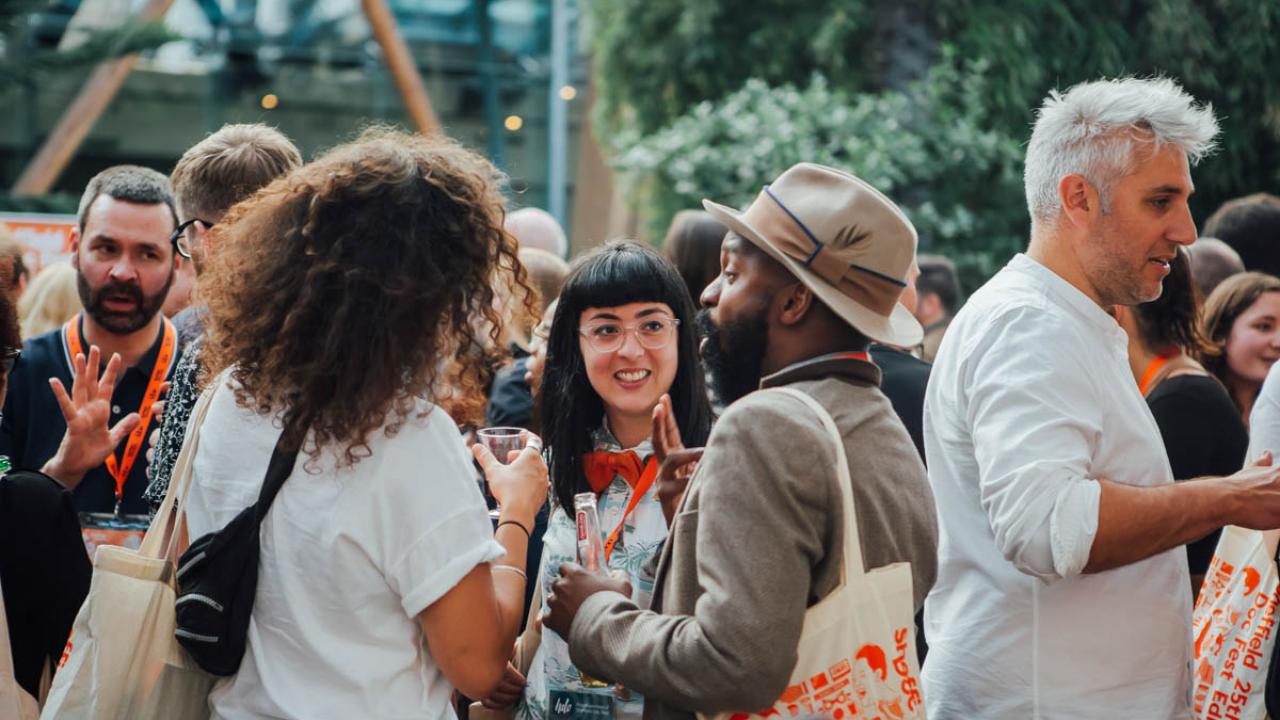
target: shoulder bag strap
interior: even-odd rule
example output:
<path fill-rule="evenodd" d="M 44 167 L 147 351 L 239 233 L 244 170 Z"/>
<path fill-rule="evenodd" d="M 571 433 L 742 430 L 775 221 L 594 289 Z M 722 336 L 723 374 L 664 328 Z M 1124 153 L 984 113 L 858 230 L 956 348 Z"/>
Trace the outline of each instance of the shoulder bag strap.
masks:
<path fill-rule="evenodd" d="M 261 524 L 283 484 L 291 474 L 296 463 L 299 452 L 297 448 L 290 450 L 284 447 L 284 438 L 287 433 L 282 431 L 273 451 L 259 495 L 254 507 L 256 523 Z"/>
<path fill-rule="evenodd" d="M 795 388 L 785 387 L 772 390 L 792 396 L 804 403 L 817 415 L 825 428 L 836 448 L 837 481 L 842 495 L 845 532 L 842 571 L 842 585 L 847 579 L 859 577 L 865 574 L 865 570 L 860 541 L 858 521 L 852 490 L 852 481 L 850 476 L 848 459 L 843 439 L 830 413 L 819 403 L 809 395 Z"/>

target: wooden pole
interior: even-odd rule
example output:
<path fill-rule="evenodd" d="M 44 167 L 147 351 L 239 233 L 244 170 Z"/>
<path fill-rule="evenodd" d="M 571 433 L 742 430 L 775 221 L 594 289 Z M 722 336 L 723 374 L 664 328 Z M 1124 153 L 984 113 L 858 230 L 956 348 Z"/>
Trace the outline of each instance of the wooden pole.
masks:
<path fill-rule="evenodd" d="M 108 107 L 138 61 L 137 53 L 120 58 L 99 63 L 86 81 L 49 136 L 23 171 L 12 190 L 14 195 L 36 195 L 48 192 L 64 170 L 104 111 Z M 144 21 L 151 21 L 162 17 L 174 0 L 151 0 L 138 16 Z"/>
<path fill-rule="evenodd" d="M 433 110 L 415 60 L 401 34 L 386 0 L 362 0 L 362 8 L 377 41 L 382 50 L 404 104 L 419 133 L 426 135 L 440 132 L 440 124 Z"/>

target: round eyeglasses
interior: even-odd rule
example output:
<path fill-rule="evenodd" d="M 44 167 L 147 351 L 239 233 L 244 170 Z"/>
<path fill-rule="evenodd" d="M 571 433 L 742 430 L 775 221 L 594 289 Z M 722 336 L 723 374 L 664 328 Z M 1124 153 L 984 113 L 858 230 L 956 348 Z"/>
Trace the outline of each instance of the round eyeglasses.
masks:
<path fill-rule="evenodd" d="M 623 347 L 627 333 L 634 334 L 641 347 L 651 350 L 661 349 L 670 343 L 680 322 L 679 319 L 663 316 L 651 316 L 629 325 L 614 321 L 599 321 L 590 323 L 580 328 L 579 333 L 583 336 L 594 351 L 603 353 L 614 352 Z"/>
<path fill-rule="evenodd" d="M 193 240 L 187 232 L 187 229 L 196 223 L 200 223 L 207 229 L 214 227 L 215 223 L 198 218 L 192 218 L 183 222 L 177 226 L 171 235 L 170 240 L 179 254 L 186 259 L 191 259 L 193 250 L 197 243 Z"/>

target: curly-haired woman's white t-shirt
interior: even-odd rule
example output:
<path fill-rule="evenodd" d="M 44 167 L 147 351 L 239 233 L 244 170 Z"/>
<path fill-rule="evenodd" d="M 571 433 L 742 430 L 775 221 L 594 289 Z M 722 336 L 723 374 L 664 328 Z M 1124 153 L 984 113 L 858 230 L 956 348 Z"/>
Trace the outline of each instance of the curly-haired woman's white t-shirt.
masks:
<path fill-rule="evenodd" d="M 214 719 L 451 718 L 450 686 L 432 658 L 418 620 L 418 614 L 445 594 L 478 564 L 499 559 L 505 552 L 493 539 L 492 528 L 457 427 L 446 413 L 423 401 L 418 408 L 425 418 L 410 417 L 392 438 L 377 430 L 368 439 L 370 454 L 352 467 L 338 467 L 336 453 L 326 452 L 312 469 L 303 454 L 271 507 L 262 527 L 259 577 L 246 654 L 237 675 L 220 681 L 209 697 Z M 199 437 L 186 513 L 191 539 L 220 529 L 256 499 L 280 428 L 272 420 L 237 406 L 225 375 L 221 377 Z"/>

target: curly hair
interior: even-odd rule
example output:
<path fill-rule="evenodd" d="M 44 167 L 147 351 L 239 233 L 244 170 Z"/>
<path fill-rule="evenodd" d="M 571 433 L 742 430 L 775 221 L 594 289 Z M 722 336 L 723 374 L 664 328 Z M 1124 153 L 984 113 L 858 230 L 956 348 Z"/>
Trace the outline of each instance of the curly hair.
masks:
<path fill-rule="evenodd" d="M 479 412 L 487 374 L 481 359 L 496 342 L 502 325 L 493 303 L 492 279 L 500 266 L 514 269 L 517 283 L 526 284 L 515 241 L 503 228 L 505 202 L 500 187 L 505 178 L 487 160 L 444 138 L 415 136 L 385 128 L 371 128 L 353 142 L 333 149 L 313 162 L 273 182 L 233 208 L 214 232 L 218 246 L 201 286 L 208 303 L 206 363 L 211 374 L 231 366 L 239 404 L 265 415 L 280 413 L 286 445 L 301 447 L 309 429 L 312 434 L 307 451 L 314 459 L 325 446 L 343 446 L 342 462 L 352 464 L 369 455 L 369 435 L 381 428 L 392 437 L 414 409 L 417 398 L 424 398 L 450 411 Z"/>

